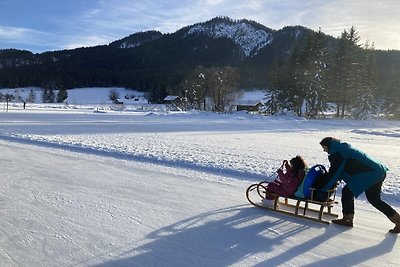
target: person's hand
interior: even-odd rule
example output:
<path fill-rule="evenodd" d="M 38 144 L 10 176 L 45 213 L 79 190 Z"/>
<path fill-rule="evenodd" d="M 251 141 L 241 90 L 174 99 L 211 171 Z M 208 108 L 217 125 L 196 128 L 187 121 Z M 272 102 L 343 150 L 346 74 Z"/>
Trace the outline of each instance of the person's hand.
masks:
<path fill-rule="evenodd" d="M 283 170 L 288 163 L 288 161 L 287 160 L 283 160 L 283 162 L 279 169 L 282 170 Z"/>
<path fill-rule="evenodd" d="M 289 165 L 290 167 L 290 164 L 286 159 L 284 162 L 284 166 L 287 168 Z"/>

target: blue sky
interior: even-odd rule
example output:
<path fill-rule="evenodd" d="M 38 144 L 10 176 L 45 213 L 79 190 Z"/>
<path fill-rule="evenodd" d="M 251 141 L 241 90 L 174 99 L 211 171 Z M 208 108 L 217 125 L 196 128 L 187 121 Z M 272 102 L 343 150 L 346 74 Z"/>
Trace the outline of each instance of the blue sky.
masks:
<path fill-rule="evenodd" d="M 278 30 L 285 26 L 300 25 L 316 30 L 320 28 L 324 32 L 338 38 L 343 30 L 355 25 L 363 42 L 368 41 L 375 44 L 376 49 L 400 49 L 400 17 L 398 13 L 400 9 L 400 0 L 334 0 L 330 1 L 324 0 L 209 0 L 202 1 L 176 0 L 68 0 L 0 0 L 0 49 L 13 48 L 29 50 L 36 53 L 40 52 L 106 44 L 140 31 L 158 30 L 164 33 L 174 32 L 185 26 L 205 21 L 217 16 L 227 16 L 233 19 L 240 19 L 244 18 L 256 21 L 270 28 Z"/>

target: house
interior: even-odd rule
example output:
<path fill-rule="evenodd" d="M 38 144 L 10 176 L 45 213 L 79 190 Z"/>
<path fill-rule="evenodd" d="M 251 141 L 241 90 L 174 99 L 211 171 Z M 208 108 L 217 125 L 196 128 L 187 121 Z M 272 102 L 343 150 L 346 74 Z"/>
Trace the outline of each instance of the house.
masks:
<path fill-rule="evenodd" d="M 113 104 L 121 105 L 124 104 L 123 100 L 121 99 L 114 99 L 113 102 Z"/>
<path fill-rule="evenodd" d="M 183 108 L 184 104 L 184 102 L 182 98 L 178 96 L 174 96 L 170 95 L 164 98 L 164 102 L 166 105 L 168 109 L 173 110 L 177 110 Z"/>
<path fill-rule="evenodd" d="M 179 96 L 175 96 L 169 95 L 164 98 L 164 103 L 167 104 L 173 104 L 177 105 L 181 103 L 181 98 Z"/>
<path fill-rule="evenodd" d="M 244 110 L 252 112 L 258 112 L 261 106 L 262 107 L 264 104 L 259 100 L 240 100 L 235 103 L 237 112 L 238 111 L 242 111 Z"/>

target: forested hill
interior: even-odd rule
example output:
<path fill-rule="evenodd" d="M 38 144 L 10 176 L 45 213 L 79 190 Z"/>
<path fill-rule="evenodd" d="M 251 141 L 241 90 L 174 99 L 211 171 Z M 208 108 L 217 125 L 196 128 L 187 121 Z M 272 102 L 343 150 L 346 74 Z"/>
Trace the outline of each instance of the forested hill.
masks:
<path fill-rule="evenodd" d="M 254 21 L 244 20 L 234 20 L 224 17 L 219 17 L 208 21 L 185 27 L 172 34 L 163 34 L 157 31 L 139 32 L 106 45 L 34 54 L 30 52 L 12 49 L 0 50 L 0 87 L 47 86 L 70 88 L 94 86 L 121 86 L 146 91 L 154 91 L 161 96 L 167 92 L 178 93 L 185 78 L 195 69 L 200 66 L 207 68 L 229 66 L 237 70 L 239 86 L 243 88 L 257 87 L 262 88 L 269 86 L 271 72 L 285 65 L 289 60 L 295 49 L 305 49 L 307 42 L 315 32 L 302 26 L 290 26 L 276 31 Z M 378 82 L 385 91 L 390 91 L 393 83 L 398 83 L 400 56 L 399 51 L 375 51 L 378 64 Z M 337 39 L 331 36 L 324 35 L 324 46 L 332 56 L 337 45 Z"/>
<path fill-rule="evenodd" d="M 113 42 L 108 45 L 34 54 L 30 52 L 10 49 L 0 51 L 0 87 L 14 87 L 31 85 L 40 86 L 55 82 L 68 88 L 84 86 L 124 86 L 142 90 L 147 90 L 157 87 L 165 87 L 176 88 L 185 75 L 200 65 L 207 67 L 214 66 L 231 66 L 239 68 L 242 73 L 240 83 L 243 87 L 265 86 L 266 82 L 265 76 L 273 62 L 280 61 L 287 59 L 295 42 L 304 42 L 305 38 L 310 34 L 311 30 L 300 26 L 292 27 L 286 27 L 280 30 L 273 30 L 253 21 L 243 20 L 236 21 L 224 17 L 188 26 L 183 28 L 172 34 L 163 34 L 156 31 L 140 32 Z M 328 37 L 333 42 L 335 38 Z"/>

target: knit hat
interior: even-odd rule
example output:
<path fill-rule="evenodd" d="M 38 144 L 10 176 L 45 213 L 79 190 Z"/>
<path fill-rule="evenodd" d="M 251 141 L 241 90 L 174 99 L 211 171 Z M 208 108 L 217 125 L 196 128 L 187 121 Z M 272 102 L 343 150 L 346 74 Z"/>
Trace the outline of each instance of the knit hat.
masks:
<path fill-rule="evenodd" d="M 332 140 L 334 139 L 331 137 L 327 137 L 323 138 L 320 142 L 320 145 L 323 146 L 325 146 L 329 148 L 330 145 Z"/>

